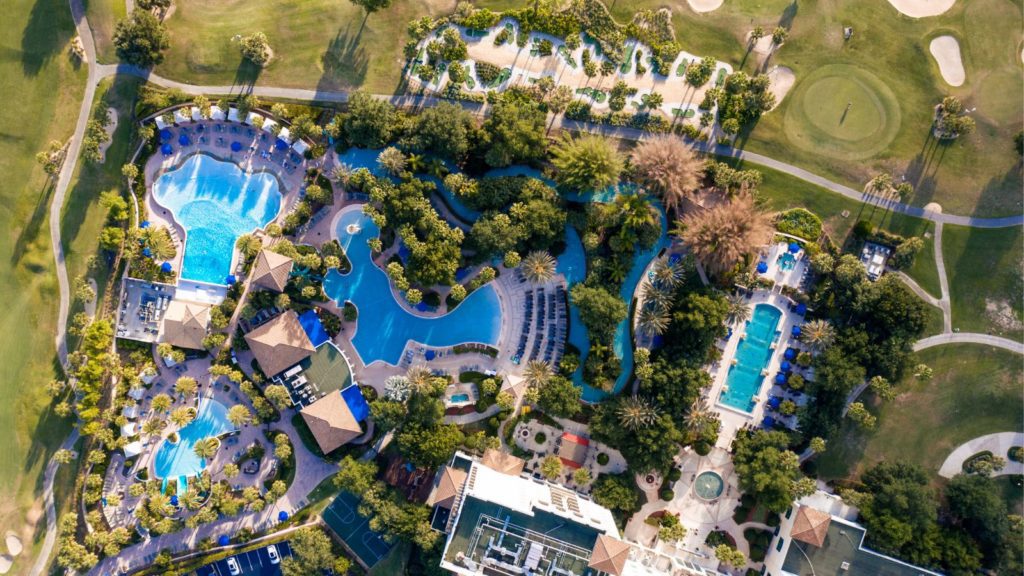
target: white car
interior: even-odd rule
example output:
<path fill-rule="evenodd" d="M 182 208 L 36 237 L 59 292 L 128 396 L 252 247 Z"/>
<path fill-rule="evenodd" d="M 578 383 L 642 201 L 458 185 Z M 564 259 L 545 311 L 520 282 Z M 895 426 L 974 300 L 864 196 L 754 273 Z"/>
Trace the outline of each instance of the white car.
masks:
<path fill-rule="evenodd" d="M 234 557 L 229 557 L 227 561 L 228 568 L 232 576 L 240 576 L 241 572 L 239 565 Z"/>
<path fill-rule="evenodd" d="M 280 557 L 277 549 L 275 545 L 269 545 L 267 548 L 267 553 L 269 557 L 271 564 L 275 565 L 280 563 Z"/>

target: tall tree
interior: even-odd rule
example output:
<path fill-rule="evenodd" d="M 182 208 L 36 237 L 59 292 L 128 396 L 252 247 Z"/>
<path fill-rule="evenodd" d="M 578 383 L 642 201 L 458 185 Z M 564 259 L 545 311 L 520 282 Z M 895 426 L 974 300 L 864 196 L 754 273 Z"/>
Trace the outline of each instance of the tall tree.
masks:
<path fill-rule="evenodd" d="M 535 102 L 527 100 L 516 100 L 509 98 L 501 101 L 495 106 L 491 115 L 483 126 L 489 147 L 484 158 L 491 167 L 503 167 L 515 163 L 530 163 L 541 159 L 544 155 L 546 147 L 545 126 L 545 115 Z"/>
<path fill-rule="evenodd" d="M 743 430 L 738 433 L 733 444 L 733 461 L 740 485 L 744 491 L 752 494 L 769 509 L 777 513 L 783 513 L 801 494 L 799 481 L 802 477 L 799 468 L 799 457 L 787 449 L 788 437 L 780 432 L 755 431 Z"/>
<path fill-rule="evenodd" d="M 588 191 L 599 190 L 617 182 L 618 178 L 624 167 L 623 159 L 610 141 L 598 135 L 587 134 L 577 137 L 565 133 L 552 150 L 552 164 L 556 170 L 554 179 L 561 185 L 575 190 Z"/>
<path fill-rule="evenodd" d="M 693 195 L 699 187 L 704 173 L 704 163 L 697 155 L 693 148 L 675 136 L 663 135 L 647 139 L 638 144 L 631 153 L 630 158 L 634 176 L 639 184 L 661 198 L 666 207 L 679 211 L 682 202 Z"/>
<path fill-rule="evenodd" d="M 118 56 L 127 63 L 138 67 L 147 68 L 163 62 L 163 51 L 169 47 L 169 41 L 165 30 L 162 24 L 151 12 L 143 10 L 135 10 L 128 17 L 121 20 L 116 24 L 113 40 Z"/>
<path fill-rule="evenodd" d="M 363 9 L 367 16 L 379 10 L 389 8 L 393 0 L 350 0 L 351 3 Z"/>
<path fill-rule="evenodd" d="M 753 197 L 748 194 L 740 194 L 730 201 L 684 217 L 682 239 L 693 251 L 695 257 L 714 274 L 722 274 L 740 262 L 743 258 L 770 242 L 773 229 L 767 216 L 755 206 Z"/>

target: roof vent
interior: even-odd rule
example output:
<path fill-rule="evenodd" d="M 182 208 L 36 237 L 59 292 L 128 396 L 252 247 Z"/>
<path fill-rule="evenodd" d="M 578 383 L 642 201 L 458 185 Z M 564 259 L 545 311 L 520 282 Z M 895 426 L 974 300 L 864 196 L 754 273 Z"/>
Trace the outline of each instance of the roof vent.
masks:
<path fill-rule="evenodd" d="M 842 562 L 840 567 L 842 571 L 848 571 L 850 567 L 850 566 L 849 562 L 843 561 L 845 562 Z"/>

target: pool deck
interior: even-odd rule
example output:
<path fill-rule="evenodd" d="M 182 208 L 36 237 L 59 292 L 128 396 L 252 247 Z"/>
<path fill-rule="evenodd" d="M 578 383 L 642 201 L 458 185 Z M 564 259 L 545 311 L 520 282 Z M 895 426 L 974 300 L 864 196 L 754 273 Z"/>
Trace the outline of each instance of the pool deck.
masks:
<path fill-rule="evenodd" d="M 274 139 L 260 129 L 237 123 L 223 121 L 203 120 L 202 124 L 206 127 L 201 135 L 207 140 L 203 142 L 197 137 L 196 126 L 200 123 L 192 123 L 181 126 L 169 127 L 173 135 L 171 142 L 175 152 L 166 156 L 157 151 L 147 161 L 144 170 L 146 194 L 143 200 L 146 216 L 152 226 L 166 226 L 171 231 L 177 250 L 175 257 L 170 261 L 175 271 L 181 272 L 187 234 L 183 227 L 176 221 L 170 211 L 154 199 L 153 185 L 162 174 L 180 167 L 188 158 L 197 153 L 203 153 L 222 161 L 234 162 L 246 173 L 265 171 L 277 177 L 282 198 L 280 212 L 273 222 L 279 222 L 292 208 L 299 198 L 299 191 L 303 183 L 308 162 L 304 160 L 289 173 L 278 163 L 261 157 L 260 153 L 274 150 Z M 177 137 L 184 130 L 194 141 L 188 146 L 178 146 Z M 243 148 L 241 152 L 231 152 L 229 146 L 234 141 L 242 142 Z M 234 271 L 239 260 L 237 250 L 232 259 Z M 267 141 L 261 141 L 260 135 L 268 135 Z M 215 126 L 223 127 L 221 132 L 215 131 Z M 238 129 L 238 133 L 230 133 L 232 127 Z M 223 139 L 223 145 L 218 145 L 218 137 Z M 251 129 L 253 136 L 248 136 Z M 275 157 L 280 158 L 279 151 Z"/>
<path fill-rule="evenodd" d="M 772 387 L 770 378 L 779 371 L 783 352 L 790 343 L 790 334 L 793 326 L 802 324 L 803 318 L 788 310 L 791 302 L 788 298 L 775 291 L 758 290 L 749 300 L 751 309 L 762 303 L 771 304 L 783 312 L 776 330 L 781 333 L 773 349 L 773 353 L 766 368 L 768 375 L 757 394 L 756 403 L 752 411 L 748 412 L 723 404 L 719 400 L 729 372 L 729 368 L 743 334 L 742 326 L 733 326 L 733 334 L 722 349 L 721 360 L 710 367 L 713 383 L 706 393 L 709 403 L 719 414 L 722 425 L 716 446 L 727 450 L 735 437 L 738 430 L 748 425 L 760 423 L 764 416 L 764 402 L 770 393 Z"/>

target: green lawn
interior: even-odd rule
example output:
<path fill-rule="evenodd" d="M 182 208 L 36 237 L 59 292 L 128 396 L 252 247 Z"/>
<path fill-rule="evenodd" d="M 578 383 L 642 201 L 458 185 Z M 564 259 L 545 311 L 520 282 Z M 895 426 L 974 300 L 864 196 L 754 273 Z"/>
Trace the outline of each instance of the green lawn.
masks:
<path fill-rule="evenodd" d="M 916 463 L 935 473 L 948 454 L 960 444 L 974 437 L 996 432 L 1024 430 L 1024 414 L 1020 409 L 1024 396 L 1021 386 L 1022 369 L 1020 356 L 1004 350 L 974 345 L 933 347 L 918 354 L 921 361 L 935 370 L 933 379 L 922 383 L 909 376 L 899 386 L 900 396 L 888 404 L 865 399 L 878 418 L 877 430 L 861 433 L 849 420 L 845 420 L 841 430 L 830 442 L 819 462 L 819 474 L 827 479 L 855 477 L 878 461 L 899 459 Z"/>
<path fill-rule="evenodd" d="M 14 0 L 6 4 L 7 22 L 0 43 L 0 97 L 6 104 L 0 110 L 0 171 L 6 178 L 0 190 L 0 228 L 6 232 L 0 236 L 0 299 L 5 303 L 0 318 L 0 390 L 5 400 L 0 406 L 0 462 L 0 523 L 24 537 L 28 549 L 14 565 L 12 574 L 26 573 L 42 536 L 43 522 L 37 524 L 35 532 L 26 522 L 36 523 L 42 516 L 40 493 L 44 465 L 70 430 L 69 422 L 54 418 L 44 387 L 47 381 L 57 376 L 54 344 L 57 292 L 52 252 L 50 248 L 47 215 L 53 189 L 33 157 L 53 139 L 64 141 L 71 136 L 84 87 L 85 71 L 74 66 L 68 55 L 68 45 L 74 30 L 66 2 L 59 0 Z"/>
<path fill-rule="evenodd" d="M 86 0 L 84 3 L 86 7 L 86 13 L 93 35 L 97 53 L 97 58 L 100 63 L 116 63 L 117 58 L 112 41 L 114 31 L 117 21 L 126 16 L 126 2 L 122 0 Z"/>
<path fill-rule="evenodd" d="M 1020 274 L 1024 256 L 1022 228 L 982 229 L 953 226 L 944 226 L 943 249 L 952 298 L 953 328 L 966 332 L 988 332 L 1019 340 L 1024 336 L 1024 311 L 1021 307 L 1024 299 L 1024 280 Z"/>

